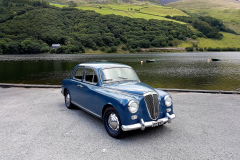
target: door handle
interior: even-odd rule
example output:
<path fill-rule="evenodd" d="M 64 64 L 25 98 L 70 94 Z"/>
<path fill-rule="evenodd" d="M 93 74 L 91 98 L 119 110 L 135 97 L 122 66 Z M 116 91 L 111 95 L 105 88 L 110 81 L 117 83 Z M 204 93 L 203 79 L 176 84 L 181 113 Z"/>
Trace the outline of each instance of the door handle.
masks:
<path fill-rule="evenodd" d="M 77 86 L 82 88 L 84 86 L 81 85 L 79 85 Z"/>

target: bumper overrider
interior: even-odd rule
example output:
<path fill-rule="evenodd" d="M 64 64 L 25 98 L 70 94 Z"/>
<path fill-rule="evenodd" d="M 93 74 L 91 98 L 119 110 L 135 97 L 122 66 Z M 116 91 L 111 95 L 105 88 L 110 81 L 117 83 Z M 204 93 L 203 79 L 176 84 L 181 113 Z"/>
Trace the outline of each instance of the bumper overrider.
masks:
<path fill-rule="evenodd" d="M 129 131 L 139 129 L 143 130 L 147 127 L 155 127 L 161 125 L 162 125 L 168 122 L 168 123 L 172 122 L 170 121 L 175 118 L 175 114 L 169 115 L 169 113 L 166 113 L 166 116 L 163 118 L 159 119 L 155 121 L 150 121 L 146 122 L 145 123 L 143 119 L 140 120 L 140 123 L 138 123 L 130 125 L 122 125 L 122 127 L 121 127 L 123 131 Z"/>

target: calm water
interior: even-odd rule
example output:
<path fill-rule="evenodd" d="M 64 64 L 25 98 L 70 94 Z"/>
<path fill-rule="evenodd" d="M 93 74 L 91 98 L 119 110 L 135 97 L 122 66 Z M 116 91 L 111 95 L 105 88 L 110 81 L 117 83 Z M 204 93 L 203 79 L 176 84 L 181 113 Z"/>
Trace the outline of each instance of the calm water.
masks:
<path fill-rule="evenodd" d="M 91 62 L 97 60 L 107 60 L 110 62 L 114 62 L 126 64 L 132 66 L 137 73 L 141 81 L 157 88 L 168 88 L 191 89 L 218 90 L 240 91 L 240 52 L 205 52 L 203 53 L 166 53 L 144 54 L 116 54 L 94 55 L 83 55 L 79 54 L 75 55 L 17 55 L 0 55 L 0 83 L 13 83 L 36 84 L 61 84 L 62 80 L 69 77 L 71 71 L 76 64 L 84 62 Z M 158 62 L 150 63 L 145 63 L 146 59 L 156 59 Z M 222 61 L 214 62 L 207 62 L 211 58 L 218 58 Z M 140 61 L 145 61 L 141 66 Z"/>

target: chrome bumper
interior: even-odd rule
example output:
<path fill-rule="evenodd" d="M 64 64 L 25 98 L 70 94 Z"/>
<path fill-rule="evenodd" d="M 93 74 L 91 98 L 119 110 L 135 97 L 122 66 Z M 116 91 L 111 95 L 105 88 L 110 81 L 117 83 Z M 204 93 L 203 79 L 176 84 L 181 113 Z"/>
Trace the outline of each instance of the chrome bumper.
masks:
<path fill-rule="evenodd" d="M 147 127 L 155 127 L 161 125 L 162 125 L 168 122 L 168 123 L 172 122 L 170 121 L 175 118 L 175 114 L 169 115 L 169 113 L 166 113 L 166 116 L 163 118 L 156 120 L 158 121 L 152 121 L 146 122 L 145 123 L 143 119 L 140 120 L 140 123 L 138 123 L 131 125 L 122 125 L 121 127 L 123 131 L 129 131 L 139 129 L 143 130 Z"/>

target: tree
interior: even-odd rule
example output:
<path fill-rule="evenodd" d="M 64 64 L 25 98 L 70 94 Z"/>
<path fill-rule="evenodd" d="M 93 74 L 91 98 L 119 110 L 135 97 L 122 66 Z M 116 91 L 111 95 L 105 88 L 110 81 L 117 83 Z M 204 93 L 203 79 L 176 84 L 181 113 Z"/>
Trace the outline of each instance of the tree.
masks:
<path fill-rule="evenodd" d="M 37 54 L 40 53 L 41 45 L 38 43 L 32 43 L 31 45 L 30 43 L 29 49 L 29 53 Z"/>
<path fill-rule="evenodd" d="M 77 7 L 77 3 L 76 3 L 73 1 L 69 1 L 68 3 L 69 7 Z"/>
<path fill-rule="evenodd" d="M 30 45 L 32 44 L 32 41 L 28 40 L 25 40 L 21 42 L 21 48 L 23 49 L 23 53 L 25 53 L 25 54 L 29 52 Z"/>
<path fill-rule="evenodd" d="M 110 49 L 110 53 L 115 53 L 117 50 L 117 46 L 111 46 Z"/>
<path fill-rule="evenodd" d="M 10 54 L 19 54 L 20 53 L 19 50 L 19 43 L 15 42 L 16 41 L 12 41 L 8 44 L 8 48 L 7 52 Z"/>
<path fill-rule="evenodd" d="M 147 48 L 149 48 L 151 44 L 152 43 L 148 40 L 143 40 L 145 39 L 139 41 L 139 43 L 140 47 Z"/>

